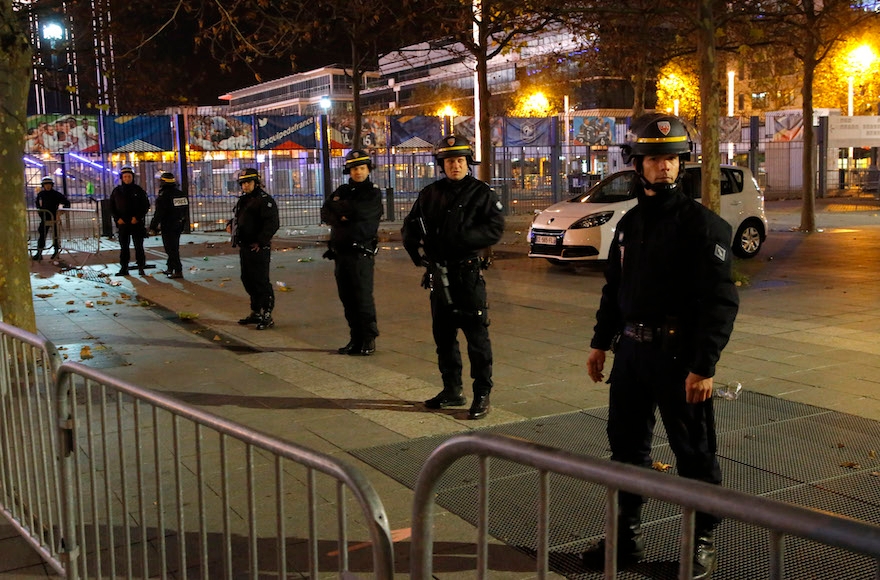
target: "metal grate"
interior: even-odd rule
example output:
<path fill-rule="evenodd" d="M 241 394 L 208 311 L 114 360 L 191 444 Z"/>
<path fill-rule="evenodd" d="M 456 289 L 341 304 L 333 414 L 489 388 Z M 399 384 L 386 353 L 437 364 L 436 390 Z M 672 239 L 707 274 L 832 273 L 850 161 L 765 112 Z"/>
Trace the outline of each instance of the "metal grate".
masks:
<path fill-rule="evenodd" d="M 880 524 L 880 478 L 875 474 L 880 466 L 880 422 L 745 391 L 737 401 L 715 400 L 719 458 L 727 487 Z M 604 490 L 597 485 L 551 474 L 550 565 L 555 572 L 576 579 L 601 579 L 602 570 L 584 570 L 578 554 L 603 533 Z M 537 471 L 501 460 L 490 461 L 490 535 L 531 555 L 536 548 Z M 480 431 L 512 436 L 578 453 L 608 458 L 606 433 L 607 407 L 485 428 Z M 794 579 L 875 579 L 873 559 L 791 536 L 786 539 L 786 577 Z M 619 579 L 677 579 L 679 507 L 649 499 L 643 514 L 647 540 L 647 560 L 619 573 Z M 769 576 L 767 531 L 728 520 L 717 531 L 720 564 L 713 580 L 752 580 Z M 351 451 L 353 455 L 412 489 L 425 458 L 449 436 L 443 435 Z M 477 522 L 477 458 L 460 458 L 443 476 L 436 503 L 472 523 Z M 659 420 L 652 453 L 654 460 L 676 465 Z"/>

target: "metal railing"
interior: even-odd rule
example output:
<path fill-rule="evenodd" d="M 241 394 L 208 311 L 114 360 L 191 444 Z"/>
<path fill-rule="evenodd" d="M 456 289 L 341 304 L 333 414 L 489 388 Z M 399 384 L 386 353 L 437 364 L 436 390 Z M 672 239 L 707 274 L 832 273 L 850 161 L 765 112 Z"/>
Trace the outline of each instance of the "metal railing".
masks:
<path fill-rule="evenodd" d="M 317 579 L 322 567 L 334 553 L 339 575 L 349 574 L 347 488 L 360 507 L 372 548 L 374 578 L 387 579 L 393 575 L 392 543 L 387 518 L 381 500 L 364 476 L 339 460 L 256 431 L 182 403 L 170 397 L 115 379 L 75 362 L 61 365 L 58 376 L 58 417 L 63 430 L 61 456 L 63 506 L 68 510 L 64 538 L 68 550 L 67 575 L 72 579 L 119 575 L 146 577 L 184 571 L 189 578 L 257 578 L 274 568 L 279 578 L 286 578 L 290 569 Z M 331 528 L 337 536 L 333 549 L 320 543 Z M 308 517 L 292 518 L 294 510 Z M 315 478 L 318 473 L 329 476 L 329 480 Z"/>
<path fill-rule="evenodd" d="M 80 208 L 59 208 L 57 215 L 54 220 L 47 210 L 33 209 L 28 209 L 29 232 L 34 232 L 39 236 L 38 225 L 40 221 L 40 215 L 48 216 L 44 223 L 47 230 L 45 237 L 45 249 L 55 247 L 57 238 L 57 251 L 63 255 L 64 261 L 72 267 L 80 268 L 87 264 L 92 257 L 100 251 L 100 222 L 97 206 L 89 207 L 83 203 Z M 35 240 L 32 250 L 38 249 L 39 240 Z"/>
<path fill-rule="evenodd" d="M 51 343 L 37 336 L 0 321 L 0 428 L 0 512 L 31 546 L 59 573 L 64 574 L 62 563 L 63 548 L 60 533 L 63 518 L 58 463 L 54 460 L 58 446 L 54 406 L 55 384 L 62 357 Z"/>
<path fill-rule="evenodd" d="M 474 455 L 479 457 L 477 544 L 477 575 L 486 579 L 488 571 L 489 458 L 499 458 L 538 469 L 537 552 L 537 578 L 547 578 L 549 553 L 550 473 L 560 474 L 606 487 L 606 524 L 605 579 L 616 579 L 617 498 L 619 490 L 639 494 L 682 506 L 679 579 L 688 580 L 692 577 L 692 556 L 694 548 L 694 516 L 698 510 L 769 529 L 770 580 L 784 579 L 784 535 L 793 535 L 873 557 L 876 562 L 876 578 L 880 580 L 880 527 L 841 516 L 679 477 L 671 477 L 646 469 L 607 460 L 571 453 L 529 442 L 483 433 L 471 433 L 453 436 L 435 449 L 422 467 L 416 484 L 412 519 L 411 576 L 412 580 L 428 580 L 432 578 L 432 549 L 433 506 L 441 476 L 458 458 Z"/>

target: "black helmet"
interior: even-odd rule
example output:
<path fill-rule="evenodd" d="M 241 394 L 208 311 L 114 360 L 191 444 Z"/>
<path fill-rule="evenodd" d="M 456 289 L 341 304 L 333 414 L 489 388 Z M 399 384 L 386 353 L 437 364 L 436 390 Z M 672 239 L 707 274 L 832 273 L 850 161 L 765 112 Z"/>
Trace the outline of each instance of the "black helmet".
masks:
<path fill-rule="evenodd" d="M 474 165 L 478 163 L 474 160 L 474 152 L 467 138 L 459 135 L 450 135 L 440 140 L 435 147 L 435 157 L 438 162 L 448 158 L 459 157 L 466 157 L 468 165 Z"/>
<path fill-rule="evenodd" d="M 346 156 L 343 170 L 343 174 L 349 174 L 352 168 L 363 165 L 367 165 L 368 169 L 372 172 L 373 166 L 371 159 L 367 153 L 362 150 L 352 149 Z"/>
<path fill-rule="evenodd" d="M 164 183 L 172 184 L 176 184 L 176 180 L 174 175 L 170 172 L 163 172 L 160 176 L 160 180 Z"/>
<path fill-rule="evenodd" d="M 241 170 L 239 174 L 238 179 L 239 184 L 249 181 L 253 181 L 256 185 L 260 184 L 259 174 L 256 169 L 252 168 L 246 168 Z"/>
<path fill-rule="evenodd" d="M 633 158 L 651 155 L 663 155 L 672 154 L 682 156 L 682 161 L 686 160 L 690 153 L 690 142 L 687 130 L 683 122 L 675 116 L 660 114 L 648 114 L 637 118 L 633 121 L 626 142 L 621 149 L 625 163 L 630 163 Z"/>
<path fill-rule="evenodd" d="M 123 174 L 127 173 L 133 175 L 134 175 L 134 171 L 132 167 L 127 165 L 125 167 L 124 165 L 120 171 L 120 175 Z"/>
<path fill-rule="evenodd" d="M 51 177 L 47 175 L 47 176 L 42 177 L 41 184 L 46 185 L 44 184 L 49 184 L 54 186 L 54 179 Z"/>

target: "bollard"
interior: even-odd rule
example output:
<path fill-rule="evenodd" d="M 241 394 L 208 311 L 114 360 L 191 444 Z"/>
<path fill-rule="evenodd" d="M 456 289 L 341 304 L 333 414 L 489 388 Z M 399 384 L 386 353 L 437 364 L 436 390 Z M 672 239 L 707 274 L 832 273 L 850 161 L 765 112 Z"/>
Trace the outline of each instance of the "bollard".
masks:
<path fill-rule="evenodd" d="M 386 220 L 391 221 L 395 221 L 394 189 L 392 187 L 388 187 L 385 189 L 386 201 Z"/>

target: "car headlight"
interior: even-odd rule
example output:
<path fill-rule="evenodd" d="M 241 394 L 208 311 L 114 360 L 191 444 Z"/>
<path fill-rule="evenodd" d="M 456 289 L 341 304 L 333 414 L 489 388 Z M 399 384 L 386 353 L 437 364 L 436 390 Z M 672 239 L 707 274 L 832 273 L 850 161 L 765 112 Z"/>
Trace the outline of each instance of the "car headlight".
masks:
<path fill-rule="evenodd" d="M 597 227 L 606 223 L 611 219 L 614 214 L 614 211 L 606 211 L 588 215 L 582 218 L 573 224 L 569 229 L 581 229 Z"/>

